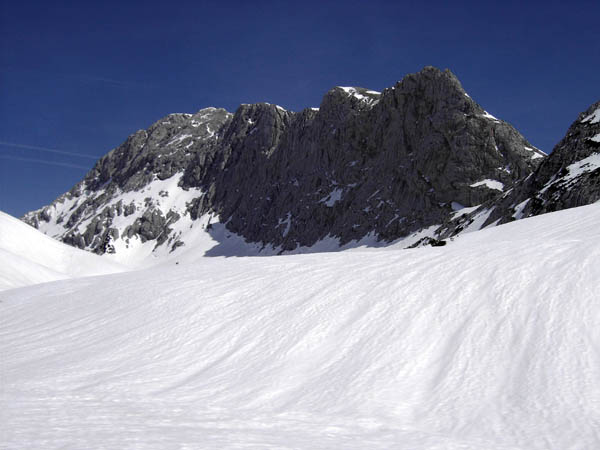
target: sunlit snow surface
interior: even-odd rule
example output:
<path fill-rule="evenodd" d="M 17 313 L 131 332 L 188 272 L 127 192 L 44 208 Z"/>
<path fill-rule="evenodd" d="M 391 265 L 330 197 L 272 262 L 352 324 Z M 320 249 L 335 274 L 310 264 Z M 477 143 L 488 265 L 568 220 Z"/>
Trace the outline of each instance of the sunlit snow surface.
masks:
<path fill-rule="evenodd" d="M 470 185 L 471 187 L 484 186 L 489 187 L 487 188 L 492 189 L 502 191 L 504 190 L 504 184 L 501 182 L 496 180 L 488 179 L 484 179 L 484 180 L 474 183 Z"/>
<path fill-rule="evenodd" d="M 17 287 L 75 277 L 112 273 L 124 270 L 123 266 L 107 259 L 66 245 L 53 239 L 15 218 L 0 211 L 0 291 Z"/>
<path fill-rule="evenodd" d="M 590 115 L 582 119 L 581 122 L 589 122 L 592 124 L 599 123 L 600 121 L 600 108 L 598 108 Z"/>
<path fill-rule="evenodd" d="M 553 184 L 558 184 L 568 188 L 577 183 L 581 176 L 588 174 L 595 171 L 600 168 L 600 153 L 593 153 L 587 157 L 573 163 L 566 167 L 568 173 L 558 178 L 554 177 L 548 182 L 540 192 L 546 192 Z"/>
<path fill-rule="evenodd" d="M 356 98 L 361 101 L 362 101 L 371 106 L 373 106 L 379 102 L 377 97 L 381 95 L 381 93 L 377 91 L 369 90 L 364 90 L 360 91 L 354 87 L 340 87 L 339 88 L 349 95 Z M 364 95 L 359 92 L 365 93 L 370 95 Z"/>
<path fill-rule="evenodd" d="M 534 148 L 528 146 L 524 146 L 523 148 L 531 153 L 530 157 L 533 159 L 544 158 L 542 157 L 547 156 L 545 153 L 538 149 L 534 149 Z"/>
<path fill-rule="evenodd" d="M 494 116 L 488 112 L 486 111 L 484 111 L 484 114 L 482 116 L 488 119 L 490 119 L 494 121 L 499 123 L 499 119 L 498 119 Z"/>
<path fill-rule="evenodd" d="M 401 250 L 392 247 L 331 253 L 255 258 L 199 258 L 142 271 L 60 281 L 0 292 L 0 328 L 1 382 L 0 437 L 2 449 L 219 449 L 223 448 L 286 449 L 600 449 L 600 227 L 600 203 L 519 221 L 462 236 L 442 247 Z"/>

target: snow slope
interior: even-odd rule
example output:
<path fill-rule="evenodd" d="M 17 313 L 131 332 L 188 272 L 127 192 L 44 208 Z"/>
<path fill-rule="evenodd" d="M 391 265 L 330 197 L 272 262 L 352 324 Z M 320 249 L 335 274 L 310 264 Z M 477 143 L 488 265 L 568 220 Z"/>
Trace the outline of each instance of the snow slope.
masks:
<path fill-rule="evenodd" d="M 600 241 L 600 203 L 527 219 L 463 236 L 443 247 L 398 250 L 390 247 L 333 253 L 254 258 L 200 258 L 193 264 L 180 263 L 134 272 L 56 282 L 0 292 L 0 327 L 1 381 L 0 436 L 5 449 L 196 449 L 246 448 L 309 449 L 600 449 Z"/>
<path fill-rule="evenodd" d="M 124 270 L 120 265 L 99 256 L 73 248 L 55 240 L 15 218 L 0 211 L 0 290 L 74 277 L 111 273 Z"/>

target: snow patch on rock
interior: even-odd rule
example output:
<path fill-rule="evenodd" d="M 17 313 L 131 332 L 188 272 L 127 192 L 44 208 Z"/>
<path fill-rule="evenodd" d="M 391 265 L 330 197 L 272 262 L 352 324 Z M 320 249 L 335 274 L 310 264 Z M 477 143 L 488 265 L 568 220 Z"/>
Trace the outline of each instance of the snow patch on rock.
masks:
<path fill-rule="evenodd" d="M 319 200 L 319 203 L 324 203 L 327 207 L 331 207 L 342 198 L 343 193 L 343 189 L 339 188 L 335 188 L 331 193 Z"/>
<path fill-rule="evenodd" d="M 485 179 L 478 182 L 474 183 L 470 185 L 472 187 L 485 186 L 490 189 L 502 191 L 504 190 L 504 185 L 502 182 L 495 180 L 489 179 Z"/>
<path fill-rule="evenodd" d="M 600 108 L 598 108 L 591 114 L 583 119 L 582 118 L 582 122 L 588 122 L 591 124 L 600 123 Z"/>

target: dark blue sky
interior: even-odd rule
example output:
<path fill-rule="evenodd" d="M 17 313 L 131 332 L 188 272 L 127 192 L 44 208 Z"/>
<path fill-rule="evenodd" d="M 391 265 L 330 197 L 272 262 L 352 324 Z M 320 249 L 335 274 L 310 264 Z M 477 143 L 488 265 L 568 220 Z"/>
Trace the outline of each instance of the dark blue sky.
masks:
<path fill-rule="evenodd" d="M 600 98 L 600 1 L 522 2 L 302 1 L 176 1 L 81 1 L 65 2 L 0 0 L 0 210 L 18 216 L 47 204 L 80 180 L 96 159 L 123 142 L 128 135 L 172 112 L 194 112 L 206 106 L 223 107 L 233 112 L 239 104 L 266 101 L 294 110 L 318 105 L 324 93 L 335 85 L 354 85 L 380 90 L 429 64 L 454 71 L 471 97 L 494 115 L 513 124 L 533 144 L 549 152 L 580 112 Z"/>

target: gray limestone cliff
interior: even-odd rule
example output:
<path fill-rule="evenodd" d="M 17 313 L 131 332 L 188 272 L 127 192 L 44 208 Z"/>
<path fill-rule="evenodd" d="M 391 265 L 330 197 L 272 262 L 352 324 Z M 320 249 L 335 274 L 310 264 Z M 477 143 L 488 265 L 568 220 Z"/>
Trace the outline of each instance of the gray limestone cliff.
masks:
<path fill-rule="evenodd" d="M 173 251 L 189 242 L 190 230 L 215 234 L 212 224 L 222 224 L 226 236 L 235 235 L 250 243 L 284 252 L 311 246 L 326 239 L 335 239 L 340 245 L 370 237 L 381 242 L 389 242 L 426 228 L 448 222 L 457 208 L 470 207 L 497 199 L 536 169 L 545 155 L 528 143 L 512 126 L 490 115 L 467 95 L 453 73 L 428 67 L 380 93 L 357 87 L 336 87 L 326 93 L 319 108 L 291 112 L 270 104 L 241 105 L 233 115 L 211 107 L 194 115 L 174 114 L 129 137 L 126 142 L 102 158 L 78 185 L 50 205 L 26 215 L 23 220 L 65 242 L 100 253 L 119 252 L 150 242 L 152 251 L 163 248 Z"/>
<path fill-rule="evenodd" d="M 518 181 L 513 188 L 497 198 L 488 201 L 479 208 L 445 224 L 439 232 L 439 236 L 446 237 L 460 233 L 471 222 L 478 216 L 485 214 L 485 218 L 482 222 L 482 227 L 492 224 L 502 224 L 515 220 L 555 211 L 591 204 L 600 200 L 600 102 L 596 102 L 580 115 L 569 128 L 565 136 L 555 147 L 552 153 L 542 161 L 538 168 L 531 174 Z"/>

